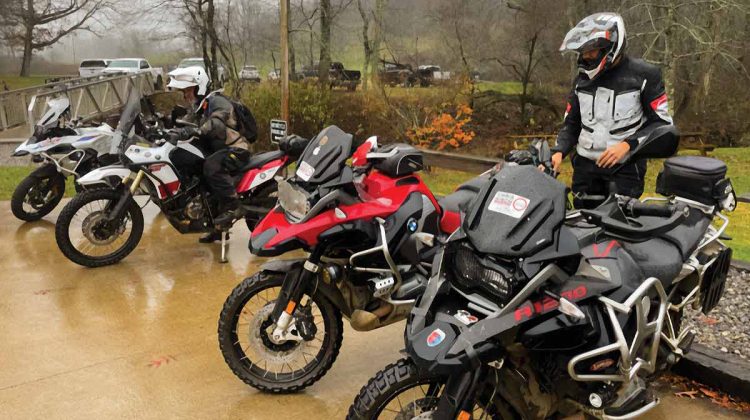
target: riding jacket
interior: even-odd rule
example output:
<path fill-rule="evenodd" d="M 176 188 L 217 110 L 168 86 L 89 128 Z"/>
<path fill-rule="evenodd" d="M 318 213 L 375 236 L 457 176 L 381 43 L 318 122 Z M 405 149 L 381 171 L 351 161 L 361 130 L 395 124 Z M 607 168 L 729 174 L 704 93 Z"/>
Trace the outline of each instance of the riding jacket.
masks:
<path fill-rule="evenodd" d="M 640 59 L 634 59 L 624 56 L 619 63 L 593 80 L 581 75 L 576 78 L 574 86 L 568 98 L 563 127 L 559 133 L 553 152 L 562 152 L 565 157 L 575 147 L 578 155 L 596 161 L 606 149 L 622 141 L 628 141 L 631 151 L 657 127 L 672 124 L 672 119 L 668 112 L 667 96 L 659 68 Z"/>

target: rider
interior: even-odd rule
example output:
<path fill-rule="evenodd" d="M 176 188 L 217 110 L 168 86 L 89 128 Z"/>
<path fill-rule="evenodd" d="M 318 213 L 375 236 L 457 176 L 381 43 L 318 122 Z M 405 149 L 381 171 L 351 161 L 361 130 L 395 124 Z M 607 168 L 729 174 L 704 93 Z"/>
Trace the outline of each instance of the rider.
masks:
<path fill-rule="evenodd" d="M 585 18 L 567 33 L 559 51 L 577 53 L 579 74 L 574 81 L 574 86 L 568 98 L 563 127 L 558 135 L 556 145 L 552 150 L 552 166 L 558 172 L 563 158 L 575 148 L 577 153 L 572 158 L 574 203 L 577 208 L 597 206 L 600 202 L 585 202 L 579 198 L 583 195 L 609 195 L 609 182 L 614 182 L 618 194 L 639 198 L 643 192 L 646 164 L 644 160 L 626 163 L 612 178 L 610 169 L 619 162 L 653 130 L 659 126 L 672 124 L 672 119 L 668 113 L 667 97 L 660 69 L 639 59 L 631 58 L 624 54 L 626 39 L 624 22 L 621 16 L 615 13 L 598 13 Z"/>
<path fill-rule="evenodd" d="M 197 106 L 196 114 L 201 118 L 199 128 L 187 127 L 170 131 L 170 136 L 172 141 L 183 140 L 195 136 L 199 138 L 198 146 L 208 154 L 203 165 L 203 175 L 211 191 L 219 201 L 219 211 L 214 220 L 215 225 L 220 228 L 226 227 L 235 219 L 239 217 L 240 208 L 239 201 L 230 172 L 237 170 L 247 163 L 250 155 L 247 149 L 247 142 L 236 129 L 237 124 L 232 103 L 224 96 L 214 93 L 206 95 L 209 80 L 204 69 L 196 66 L 179 69 L 172 73 L 172 78 L 167 87 L 181 90 L 186 101 Z M 200 243 L 210 243 L 221 239 L 221 229 L 215 229 L 199 239 Z"/>

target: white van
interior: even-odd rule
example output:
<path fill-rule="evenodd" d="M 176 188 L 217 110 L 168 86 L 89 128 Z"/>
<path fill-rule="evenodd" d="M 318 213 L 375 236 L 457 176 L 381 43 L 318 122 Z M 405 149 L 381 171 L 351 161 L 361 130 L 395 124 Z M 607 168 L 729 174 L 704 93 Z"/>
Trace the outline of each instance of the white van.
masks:
<path fill-rule="evenodd" d="M 84 77 L 95 76 L 102 72 L 107 66 L 111 60 L 109 59 L 86 59 L 81 62 L 79 68 L 79 76 Z"/>

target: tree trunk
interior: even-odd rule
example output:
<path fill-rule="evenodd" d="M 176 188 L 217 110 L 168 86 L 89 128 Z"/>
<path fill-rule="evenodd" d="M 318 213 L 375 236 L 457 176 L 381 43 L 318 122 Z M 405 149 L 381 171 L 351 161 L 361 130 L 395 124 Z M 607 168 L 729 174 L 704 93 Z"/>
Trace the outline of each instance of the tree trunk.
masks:
<path fill-rule="evenodd" d="M 331 65 L 331 58 L 330 54 L 331 42 L 331 5 L 330 0 L 320 0 L 320 36 L 319 75 L 319 82 L 321 86 L 327 86 L 329 81 L 329 72 Z"/>
<path fill-rule="evenodd" d="M 379 80 L 377 76 L 377 69 L 379 68 L 380 52 L 381 45 L 383 41 L 384 27 L 384 14 L 389 0 L 376 0 L 375 12 L 373 21 L 374 25 L 374 30 L 371 48 L 369 65 L 370 71 L 370 84 L 374 87 L 379 85 Z"/>
<path fill-rule="evenodd" d="M 27 9 L 24 14 L 25 27 L 24 46 L 22 64 L 20 75 L 22 77 L 29 77 L 31 70 L 31 63 L 33 52 L 33 29 L 35 25 L 34 6 L 33 0 L 27 0 Z"/>
<path fill-rule="evenodd" d="M 357 3 L 359 11 L 363 24 L 362 28 L 363 40 L 363 45 L 364 59 L 362 73 L 362 85 L 363 91 L 367 91 L 369 74 L 369 66 L 371 59 L 372 52 L 369 37 L 369 18 L 365 9 L 365 6 L 362 4 L 363 0 L 358 0 Z M 373 71 L 377 71 L 374 68 Z"/>
<path fill-rule="evenodd" d="M 290 28 L 292 28 L 291 7 L 291 0 L 286 0 L 287 16 L 288 45 L 289 53 L 289 80 L 295 80 L 296 74 L 296 62 L 294 45 L 293 38 L 293 33 Z"/>
<path fill-rule="evenodd" d="M 216 34 L 214 23 L 215 9 L 214 0 L 206 0 L 207 6 L 207 11 L 204 24 L 210 38 L 210 51 L 211 57 L 209 69 L 210 76 L 212 80 L 216 80 L 220 85 L 221 81 L 219 78 L 217 58 L 217 46 L 218 40 Z"/>

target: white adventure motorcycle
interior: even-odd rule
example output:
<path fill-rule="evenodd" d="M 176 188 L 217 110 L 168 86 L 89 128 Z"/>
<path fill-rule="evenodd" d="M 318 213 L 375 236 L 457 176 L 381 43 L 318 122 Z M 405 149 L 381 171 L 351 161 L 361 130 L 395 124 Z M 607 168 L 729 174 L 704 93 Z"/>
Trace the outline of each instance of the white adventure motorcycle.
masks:
<path fill-rule="evenodd" d="M 189 141 L 168 142 L 158 139 L 153 147 L 143 143 L 138 135 L 126 136 L 139 112 L 140 101 L 136 94 L 130 97 L 114 135 L 113 148 L 123 138 L 129 144 L 120 155 L 121 163 L 96 169 L 81 177 L 77 182 L 87 189 L 71 200 L 61 212 L 56 225 L 56 240 L 63 254 L 75 263 L 89 267 L 96 267 L 113 264 L 126 257 L 140 241 L 144 226 L 141 208 L 132 197 L 146 194 L 162 211 L 171 225 L 181 233 L 201 233 L 216 229 L 214 219 L 218 214 L 218 200 L 212 196 L 202 178 L 203 152 Z M 254 155 L 235 175 L 236 188 L 247 224 L 251 228 L 275 205 L 277 186 L 275 175 L 281 175 L 286 167 L 296 159 L 307 144 L 307 140 L 293 136 L 280 141 L 279 150 Z M 225 261 L 226 235 L 222 235 L 222 261 Z M 157 130 L 156 134 L 164 138 L 165 133 Z M 90 188 L 95 186 L 103 186 L 108 188 Z"/>
<path fill-rule="evenodd" d="M 114 129 L 106 123 L 91 127 L 84 127 L 80 121 L 71 119 L 69 100 L 67 96 L 60 96 L 46 100 L 46 111 L 35 125 L 33 135 L 16 148 L 12 156 L 16 157 L 31 156 L 31 162 L 42 164 L 20 182 L 16 188 L 11 200 L 11 210 L 18 219 L 25 221 L 37 221 L 53 210 L 64 196 L 67 177 L 72 176 L 77 179 L 96 168 L 112 164 L 118 162 L 118 155 L 112 146 Z M 138 132 L 148 127 L 155 128 L 164 126 L 160 116 L 151 108 L 149 117 L 136 115 L 140 120 Z M 76 183 L 75 188 L 78 193 L 84 188 Z"/>

